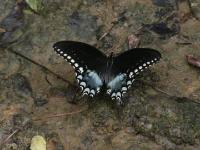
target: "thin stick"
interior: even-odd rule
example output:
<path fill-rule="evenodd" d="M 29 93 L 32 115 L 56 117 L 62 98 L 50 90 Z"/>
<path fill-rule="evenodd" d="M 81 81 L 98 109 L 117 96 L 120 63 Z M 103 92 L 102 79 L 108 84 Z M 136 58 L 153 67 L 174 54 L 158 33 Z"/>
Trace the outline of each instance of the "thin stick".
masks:
<path fill-rule="evenodd" d="M 99 38 L 99 42 L 100 41 L 106 37 L 111 31 L 112 31 L 113 27 L 117 24 L 115 23 L 114 22 L 107 32 L 106 32 Z"/>
<path fill-rule="evenodd" d="M 0 150 L 4 144 L 11 138 L 25 127 L 29 122 L 29 120 L 26 120 L 21 127 L 19 127 L 16 129 L 4 140 L 2 141 L 4 142 L 0 143 Z"/>
<path fill-rule="evenodd" d="M 170 94 L 165 91 L 162 90 L 158 88 L 150 86 L 155 90 L 158 91 L 170 97 L 172 97 L 174 96 Z"/>
<path fill-rule="evenodd" d="M 47 71 L 55 76 L 65 82 L 72 86 L 74 86 L 71 82 L 65 79 L 58 74 L 52 71 L 46 67 L 31 59 L 20 53 L 13 50 L 9 48 L 6 50 L 8 51 L 15 54 L 15 55 L 19 56 L 24 59 L 34 64 Z"/>
<path fill-rule="evenodd" d="M 153 89 L 162 93 L 170 97 L 182 98 L 183 97 L 178 97 L 170 94 L 160 89 L 153 87 L 152 86 Z M 187 100 L 190 102 L 192 102 L 196 104 L 200 105 L 200 102 L 197 101 L 192 99 Z"/>
<path fill-rule="evenodd" d="M 37 121 L 41 120 L 46 119 L 57 117 L 59 117 L 71 115 L 77 114 L 82 112 L 88 109 L 88 107 L 87 107 L 85 108 L 84 108 L 80 110 L 72 112 L 64 113 L 56 114 L 44 117 L 45 118 L 39 118 L 33 119 L 33 121 Z"/>
<path fill-rule="evenodd" d="M 21 130 L 19 128 L 15 130 L 4 140 L 3 141 L 1 145 L 1 146 L 5 143 L 13 136 L 18 132 Z"/>

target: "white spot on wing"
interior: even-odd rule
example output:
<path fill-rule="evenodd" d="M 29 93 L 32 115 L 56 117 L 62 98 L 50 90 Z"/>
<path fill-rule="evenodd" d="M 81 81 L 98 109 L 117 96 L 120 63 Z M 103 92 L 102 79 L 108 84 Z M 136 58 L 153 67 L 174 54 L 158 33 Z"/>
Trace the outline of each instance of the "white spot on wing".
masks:
<path fill-rule="evenodd" d="M 100 91 L 100 87 L 96 87 L 98 88 L 96 89 L 98 94 Z"/>
<path fill-rule="evenodd" d="M 80 86 L 81 90 L 81 91 L 85 88 L 83 86 Z"/>
<path fill-rule="evenodd" d="M 94 95 L 95 95 L 95 90 L 93 89 L 89 92 Z"/>
<path fill-rule="evenodd" d="M 122 87 L 122 91 L 127 91 L 127 88 L 126 87 Z"/>
<path fill-rule="evenodd" d="M 74 59 L 71 59 L 71 63 L 74 63 L 75 62 Z"/>
<path fill-rule="evenodd" d="M 121 104 L 122 102 L 121 103 L 121 98 L 119 97 L 117 97 L 118 103 Z"/>
<path fill-rule="evenodd" d="M 112 93 L 111 98 L 113 99 L 114 97 L 115 99 L 116 93 Z"/>
<path fill-rule="evenodd" d="M 86 86 L 86 83 L 85 82 L 81 82 L 80 85 L 84 87 Z"/>
<path fill-rule="evenodd" d="M 73 65 L 76 67 L 80 66 L 76 63 Z"/>
<path fill-rule="evenodd" d="M 95 96 L 91 93 L 90 92 L 89 96 L 93 97 Z"/>
<path fill-rule="evenodd" d="M 131 80 L 127 81 L 127 85 L 131 85 L 133 83 L 130 81 Z"/>
<path fill-rule="evenodd" d="M 83 76 L 82 75 L 78 75 L 77 78 L 82 80 Z"/>
<path fill-rule="evenodd" d="M 117 92 L 116 96 L 119 97 L 121 97 L 121 92 Z"/>
<path fill-rule="evenodd" d="M 111 89 L 108 89 L 107 92 L 107 94 L 110 94 L 111 93 Z"/>
<path fill-rule="evenodd" d="M 89 88 L 85 88 L 83 92 L 84 93 L 88 94 L 90 91 L 90 89 Z"/>
<path fill-rule="evenodd" d="M 132 78 L 133 76 L 133 72 L 130 72 L 129 77 Z"/>
<path fill-rule="evenodd" d="M 138 69 L 135 69 L 134 72 L 137 73 L 138 71 Z"/>
<path fill-rule="evenodd" d="M 79 69 L 80 73 L 83 73 L 83 68 L 81 66 Z"/>

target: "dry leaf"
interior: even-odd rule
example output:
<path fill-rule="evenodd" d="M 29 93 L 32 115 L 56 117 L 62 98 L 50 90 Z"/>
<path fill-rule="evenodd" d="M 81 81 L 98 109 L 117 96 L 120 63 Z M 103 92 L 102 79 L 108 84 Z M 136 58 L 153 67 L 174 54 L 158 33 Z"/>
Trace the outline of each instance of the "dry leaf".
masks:
<path fill-rule="evenodd" d="M 192 65 L 200 68 L 200 58 L 195 57 L 192 55 L 186 55 L 186 56 L 188 63 Z"/>
<path fill-rule="evenodd" d="M 31 141 L 31 144 L 30 149 L 33 150 L 46 150 L 46 142 L 44 138 L 42 136 L 38 135 L 36 136 L 34 136 Z"/>

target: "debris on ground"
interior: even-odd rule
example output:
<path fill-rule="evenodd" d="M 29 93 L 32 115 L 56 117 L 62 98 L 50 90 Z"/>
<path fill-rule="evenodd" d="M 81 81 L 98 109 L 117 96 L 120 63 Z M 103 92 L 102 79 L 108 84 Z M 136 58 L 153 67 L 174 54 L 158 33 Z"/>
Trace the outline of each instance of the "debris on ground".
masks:
<path fill-rule="evenodd" d="M 140 42 L 139 38 L 133 34 L 132 34 L 128 36 L 128 45 L 129 49 L 136 48 L 139 46 L 139 42 Z"/>
<path fill-rule="evenodd" d="M 200 58 L 196 57 L 192 55 L 186 55 L 187 62 L 192 65 L 196 67 L 200 68 Z"/>

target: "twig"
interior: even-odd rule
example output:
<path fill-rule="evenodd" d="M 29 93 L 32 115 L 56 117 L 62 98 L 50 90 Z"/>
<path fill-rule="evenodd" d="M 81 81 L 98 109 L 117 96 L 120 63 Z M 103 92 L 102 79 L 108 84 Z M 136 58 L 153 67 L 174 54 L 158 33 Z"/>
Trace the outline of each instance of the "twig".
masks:
<path fill-rule="evenodd" d="M 106 32 L 99 38 L 99 42 L 100 41 L 103 39 L 111 32 L 113 28 L 117 23 L 112 23 L 112 25 L 107 32 Z"/>
<path fill-rule="evenodd" d="M 0 150 L 4 144 L 11 138 L 25 127 L 30 121 L 31 120 L 26 120 L 21 127 L 19 127 L 12 132 L 8 137 L 4 139 L 2 143 L 0 143 Z"/>
<path fill-rule="evenodd" d="M 15 51 L 10 48 L 7 49 L 7 50 L 12 53 L 13 53 L 18 56 L 19 56 L 24 59 L 38 66 L 46 71 L 47 71 L 55 76 L 65 82 L 72 86 L 74 86 L 71 82 L 65 79 L 58 74 L 52 71 L 46 67 L 31 59 L 20 53 Z"/>
<path fill-rule="evenodd" d="M 77 114 L 82 112 L 88 109 L 88 107 L 87 107 L 85 108 L 84 108 L 80 110 L 72 112 L 65 113 L 57 114 L 52 115 L 44 117 L 45 118 L 39 118 L 33 119 L 33 121 L 37 121 L 41 120 L 45 119 L 43 120 L 56 117 L 60 117 L 65 116 Z"/>
<path fill-rule="evenodd" d="M 4 144 L 14 135 L 21 130 L 19 128 L 15 130 L 4 140 L 3 141 L 0 147 Z"/>
<path fill-rule="evenodd" d="M 45 77 L 46 82 L 51 86 L 52 86 L 52 84 L 48 79 L 47 74 Z"/>
<path fill-rule="evenodd" d="M 169 93 L 158 88 L 150 86 L 153 88 L 153 89 L 166 95 L 170 97 L 173 97 L 173 95 L 169 94 Z"/>
<path fill-rule="evenodd" d="M 189 42 L 176 42 L 177 45 L 191 45 L 193 43 Z"/>
<path fill-rule="evenodd" d="M 179 97 L 171 94 L 156 87 L 154 87 L 148 83 L 146 82 L 141 82 L 149 86 L 155 90 L 164 94 L 168 96 L 169 97 L 178 99 L 182 99 L 184 97 Z M 188 100 L 189 101 L 197 104 L 200 105 L 200 102 L 196 101 L 197 100 L 190 99 L 186 97 Z"/>

